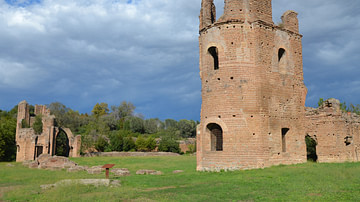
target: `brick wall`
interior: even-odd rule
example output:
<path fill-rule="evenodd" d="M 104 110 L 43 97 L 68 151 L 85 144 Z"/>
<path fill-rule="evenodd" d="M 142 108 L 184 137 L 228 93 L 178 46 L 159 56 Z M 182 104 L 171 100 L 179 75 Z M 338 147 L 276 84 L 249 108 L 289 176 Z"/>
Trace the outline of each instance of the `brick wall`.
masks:
<path fill-rule="evenodd" d="M 271 16 L 271 0 L 251 1 L 227 0 L 225 4 L 224 15 L 217 21 L 200 31 L 199 43 L 200 51 L 200 74 L 202 82 L 202 99 L 201 122 L 198 128 L 197 170 L 216 170 L 225 169 L 234 170 L 239 169 L 260 168 L 273 165 L 306 162 L 306 149 L 304 139 L 304 108 L 306 93 L 306 88 L 303 82 L 301 35 L 285 28 L 281 28 L 273 24 Z M 222 151 L 214 151 L 215 140 L 210 138 L 214 132 L 208 124 L 217 124 L 221 129 L 223 134 L 222 139 Z M 214 54 L 208 51 L 216 48 L 218 64 L 218 70 L 214 65 L 215 61 Z M 279 59 L 279 53 L 280 49 L 286 50 Z M 282 134 L 283 129 L 289 129 L 286 134 Z"/>

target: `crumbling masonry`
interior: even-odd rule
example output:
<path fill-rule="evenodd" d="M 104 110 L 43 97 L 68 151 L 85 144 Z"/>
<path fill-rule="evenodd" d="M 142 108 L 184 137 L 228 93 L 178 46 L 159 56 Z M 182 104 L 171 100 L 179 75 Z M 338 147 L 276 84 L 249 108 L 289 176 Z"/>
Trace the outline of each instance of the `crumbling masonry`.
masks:
<path fill-rule="evenodd" d="M 297 13 L 293 11 L 288 11 L 283 14 L 281 25 L 274 25 L 272 18 L 272 9 L 271 0 L 225 0 L 224 14 L 217 20 L 215 6 L 213 0 L 202 0 L 200 16 L 200 34 L 199 38 L 200 60 L 200 75 L 202 83 L 202 97 L 201 120 L 197 132 L 197 170 L 233 170 L 259 168 L 267 167 L 272 165 L 301 163 L 307 161 L 305 138 L 307 134 L 318 141 L 319 162 L 348 161 L 357 160 L 354 142 L 358 136 L 358 123 L 346 123 L 341 119 L 338 111 L 329 115 L 324 112 L 319 115 L 305 114 L 305 102 L 307 91 L 303 81 L 302 45 L 298 22 Z M 335 133 L 334 137 L 327 137 L 329 133 Z M 344 143 L 344 134 L 346 139 L 348 143 Z"/>
<path fill-rule="evenodd" d="M 17 150 L 16 161 L 19 162 L 30 160 L 33 160 L 43 153 L 55 155 L 56 147 L 56 139 L 61 132 L 65 133 L 67 137 L 68 149 L 68 153 L 67 151 L 69 157 L 80 157 L 81 136 L 74 136 L 69 128 L 60 128 L 55 126 L 55 116 L 50 115 L 50 110 L 45 107 L 47 106 L 40 105 L 36 105 L 34 111 L 35 115 L 42 115 L 42 120 L 43 128 L 41 134 L 36 134 L 33 128 L 31 128 L 35 121 L 35 117 L 30 116 L 28 103 L 25 101 L 21 101 L 18 105 L 17 125 L 16 134 L 16 140 Z M 24 124 L 30 126 L 29 128 L 23 128 Z"/>

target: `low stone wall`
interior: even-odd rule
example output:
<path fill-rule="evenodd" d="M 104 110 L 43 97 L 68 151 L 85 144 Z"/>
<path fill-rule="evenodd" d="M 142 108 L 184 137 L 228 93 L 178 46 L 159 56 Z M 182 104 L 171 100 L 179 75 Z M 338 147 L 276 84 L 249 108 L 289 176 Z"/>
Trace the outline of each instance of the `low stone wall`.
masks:
<path fill-rule="evenodd" d="M 138 156 L 178 156 L 180 155 L 176 153 L 166 152 L 97 152 L 93 153 L 88 153 L 82 156 L 85 157 L 94 157 L 98 156 L 105 157 L 117 157 Z"/>

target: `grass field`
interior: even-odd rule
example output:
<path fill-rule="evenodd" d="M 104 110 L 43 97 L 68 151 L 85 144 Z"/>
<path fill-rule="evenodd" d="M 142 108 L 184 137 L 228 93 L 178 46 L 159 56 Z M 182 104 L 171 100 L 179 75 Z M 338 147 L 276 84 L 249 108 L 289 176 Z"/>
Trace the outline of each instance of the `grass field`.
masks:
<path fill-rule="evenodd" d="M 42 190 L 39 185 L 46 184 L 52 184 L 63 179 L 104 178 L 104 172 L 100 175 L 91 175 L 84 171 L 73 173 L 69 173 L 64 170 L 60 171 L 55 171 L 32 169 L 27 168 L 18 163 L 13 163 L 14 167 L 7 166 L 8 163 L 0 163 L 0 200 L 8 201 L 360 201 L 360 163 L 326 164 L 309 163 L 289 166 L 277 166 L 265 169 L 231 172 L 209 173 L 195 171 L 196 161 L 195 156 L 177 156 L 173 157 L 109 157 L 73 158 L 72 160 L 81 165 L 86 165 L 90 166 L 111 163 L 116 164 L 116 168 L 128 168 L 133 175 L 125 177 L 115 177 L 110 175 L 111 179 L 120 179 L 122 186 L 118 187 L 99 187 L 79 185 L 74 185 L 66 187 L 58 187 L 47 190 Z M 159 176 L 145 175 L 147 176 L 134 175 L 138 169 L 152 169 L 161 171 L 165 174 Z M 172 170 L 185 170 L 183 173 L 173 174 Z"/>

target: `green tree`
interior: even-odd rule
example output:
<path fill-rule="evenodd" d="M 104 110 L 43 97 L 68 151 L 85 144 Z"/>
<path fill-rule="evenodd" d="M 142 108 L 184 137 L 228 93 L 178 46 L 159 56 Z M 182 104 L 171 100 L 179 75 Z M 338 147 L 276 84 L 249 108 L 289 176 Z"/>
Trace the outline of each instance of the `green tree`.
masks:
<path fill-rule="evenodd" d="M 144 121 L 144 132 L 147 134 L 152 134 L 157 133 L 159 128 L 160 128 L 161 124 L 161 121 L 160 120 L 156 118 L 157 119 L 151 118 L 153 119 L 148 119 Z"/>
<path fill-rule="evenodd" d="M 130 102 L 123 101 L 119 106 L 111 106 L 112 112 L 113 110 L 112 114 L 114 115 L 115 120 L 120 120 L 120 119 L 128 117 L 133 116 L 135 108 L 135 106 Z"/>
<path fill-rule="evenodd" d="M 195 137 L 196 133 L 196 122 L 192 120 L 187 120 L 183 119 L 178 122 L 178 129 L 179 127 L 181 137 L 186 138 L 191 137 Z"/>
<path fill-rule="evenodd" d="M 16 127 L 16 119 L 11 116 L 7 113 L 6 116 L 0 116 L 0 161 L 11 161 L 15 160 L 16 156 L 16 145 L 15 141 Z"/>
<path fill-rule="evenodd" d="M 35 120 L 32 126 L 33 130 L 34 128 L 35 134 L 36 134 L 40 135 L 43 131 L 43 130 L 42 116 L 41 115 L 37 115 L 35 118 Z"/>
<path fill-rule="evenodd" d="M 178 122 L 176 120 L 170 119 L 166 119 L 165 122 L 165 129 L 173 128 L 177 128 L 177 126 Z"/>
<path fill-rule="evenodd" d="M 97 103 L 94 107 L 92 111 L 92 114 L 96 117 L 98 118 L 99 117 L 103 115 L 104 115 L 108 114 L 109 110 L 108 105 L 107 103 Z"/>
<path fill-rule="evenodd" d="M 50 110 L 51 114 L 55 116 L 56 118 L 56 122 L 58 126 L 62 127 L 66 127 L 67 122 L 65 116 L 65 115 L 70 109 L 68 108 L 63 104 L 59 102 L 54 102 L 46 106 Z"/>
<path fill-rule="evenodd" d="M 128 122 L 129 130 L 130 130 L 135 133 L 139 133 L 143 134 L 144 132 L 144 120 L 142 118 L 138 117 L 129 117 L 127 121 Z"/>

